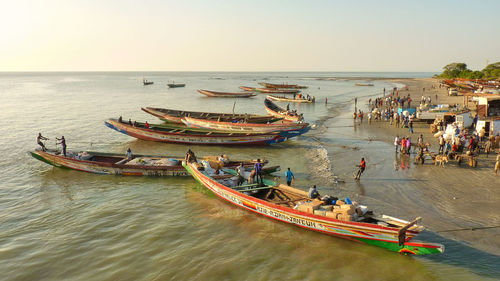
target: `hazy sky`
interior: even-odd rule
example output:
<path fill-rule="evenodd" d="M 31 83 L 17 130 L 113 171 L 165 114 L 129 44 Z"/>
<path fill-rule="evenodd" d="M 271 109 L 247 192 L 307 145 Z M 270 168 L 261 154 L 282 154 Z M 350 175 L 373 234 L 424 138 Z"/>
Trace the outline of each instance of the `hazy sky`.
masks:
<path fill-rule="evenodd" d="M 134 71 L 177 71 L 440 71 L 445 64 L 455 61 L 466 62 L 471 69 L 482 69 L 486 63 L 500 61 L 500 1 L 422 1 L 324 1 L 316 0 L 292 1 L 254 0 L 250 1 L 152 0 L 148 1 L 110 0 L 0 0 L 0 71 Z"/>

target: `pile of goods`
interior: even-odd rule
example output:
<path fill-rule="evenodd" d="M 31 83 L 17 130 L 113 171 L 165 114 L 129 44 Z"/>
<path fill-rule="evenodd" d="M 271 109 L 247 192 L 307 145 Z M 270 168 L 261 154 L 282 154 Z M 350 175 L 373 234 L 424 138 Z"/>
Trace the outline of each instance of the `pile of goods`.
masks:
<path fill-rule="evenodd" d="M 303 212 L 327 217 L 344 221 L 357 221 L 361 219 L 368 212 L 368 208 L 366 206 L 360 205 L 356 202 L 346 198 L 346 200 L 332 200 L 330 204 L 328 204 L 321 200 L 317 199 L 300 203 L 295 206 L 295 210 L 296 209 Z"/>

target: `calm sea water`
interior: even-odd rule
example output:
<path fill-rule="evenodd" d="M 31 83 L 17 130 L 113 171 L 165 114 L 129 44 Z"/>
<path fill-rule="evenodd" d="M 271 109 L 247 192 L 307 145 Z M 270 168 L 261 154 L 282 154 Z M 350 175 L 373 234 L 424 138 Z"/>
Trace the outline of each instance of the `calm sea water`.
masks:
<path fill-rule="evenodd" d="M 46 145 L 55 149 L 55 137 L 65 136 L 69 150 L 88 150 L 124 153 L 129 146 L 133 152 L 183 156 L 188 146 L 139 141 L 104 127 L 104 120 L 111 117 L 161 123 L 157 119 L 141 111 L 141 107 L 150 106 L 201 111 L 232 112 L 266 113 L 263 106 L 264 94 L 251 99 L 215 99 L 202 96 L 195 90 L 238 91 L 238 86 L 256 86 L 259 81 L 296 83 L 309 86 L 305 93 L 316 96 L 316 105 L 301 105 L 297 108 L 312 123 L 323 124 L 328 118 L 335 117 L 342 126 L 342 113 L 348 111 L 354 97 L 371 97 L 395 86 L 386 81 L 373 80 L 375 87 L 355 87 L 353 83 L 371 80 L 332 79 L 332 77 L 430 77 L 433 73 L 286 73 L 136 72 L 101 73 L 0 73 L 0 117 L 4 124 L 0 128 L 0 153 L 5 157 L 0 166 L 0 280 L 312 280 L 487 280 L 497 278 L 499 273 L 495 266 L 470 263 L 477 257 L 491 257 L 477 250 L 461 250 L 462 244 L 448 241 L 452 254 L 429 258 L 410 257 L 281 224 L 235 208 L 219 200 L 190 178 L 143 178 L 96 175 L 54 168 L 28 156 L 27 151 L 36 148 L 36 135 L 40 132 L 51 139 Z M 296 185 L 305 189 L 315 181 L 315 173 L 332 174 L 332 167 L 328 165 L 322 170 L 312 170 L 311 163 L 319 167 L 330 157 L 321 146 L 321 141 L 342 142 L 342 136 L 325 132 L 318 128 L 305 135 L 278 145 L 264 148 L 235 148 L 190 146 L 199 155 L 227 154 L 232 158 L 267 158 L 274 165 L 292 168 L 297 179 Z M 442 242 L 443 238 L 430 232 L 422 234 L 422 240 Z M 185 88 L 167 89 L 166 82 L 187 83 Z M 347 196 L 359 192 L 348 188 L 338 191 Z M 142 78 L 154 81 L 154 85 L 142 86 Z M 384 203 L 375 207 L 384 209 Z M 496 263 L 498 256 L 491 256 Z"/>

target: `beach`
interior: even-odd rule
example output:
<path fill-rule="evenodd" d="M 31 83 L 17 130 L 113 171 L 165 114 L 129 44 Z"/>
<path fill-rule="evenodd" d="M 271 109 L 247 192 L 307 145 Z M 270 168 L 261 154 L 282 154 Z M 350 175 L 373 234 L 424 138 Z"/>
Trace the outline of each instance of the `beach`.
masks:
<path fill-rule="evenodd" d="M 345 145 L 335 146 L 324 140 L 323 145 L 329 150 L 330 160 L 335 169 L 335 174 L 346 182 L 335 187 L 341 190 L 358 190 L 357 199 L 372 206 L 377 205 L 388 213 L 405 213 L 423 217 L 424 226 L 445 238 L 460 241 L 483 251 L 496 255 L 500 255 L 500 231 L 498 227 L 489 229 L 453 231 L 458 229 L 495 226 L 500 225 L 500 214 L 497 203 L 500 199 L 500 178 L 494 175 L 494 164 L 497 153 L 491 153 L 488 158 L 481 154 L 476 168 L 469 167 L 466 162 L 459 166 L 454 162 L 450 162 L 443 167 L 435 166 L 429 158 L 424 165 L 414 165 L 415 149 L 410 157 L 395 153 L 393 144 L 395 136 L 409 136 L 415 145 L 418 136 L 422 133 L 425 142 L 431 143 L 431 151 L 437 152 L 438 144 L 437 139 L 430 133 L 429 124 L 422 122 L 415 122 L 413 135 L 405 128 L 397 128 L 384 121 L 372 121 L 369 126 L 366 116 L 368 112 L 367 97 L 358 100 L 358 109 L 364 110 L 365 118 L 361 124 L 352 120 L 353 105 L 340 116 L 326 121 L 324 125 L 331 134 L 337 134 Z M 463 104 L 463 96 L 449 97 L 445 88 L 438 88 L 439 81 L 431 78 L 425 79 L 390 79 L 394 83 L 407 85 L 410 90 L 399 89 L 399 95 L 410 95 L 417 104 L 422 95 L 431 96 L 434 103 Z M 366 157 L 367 169 L 359 182 L 353 181 L 351 176 L 361 157 Z M 371 98 L 382 97 L 382 93 Z M 431 90 L 431 85 L 437 86 Z"/>

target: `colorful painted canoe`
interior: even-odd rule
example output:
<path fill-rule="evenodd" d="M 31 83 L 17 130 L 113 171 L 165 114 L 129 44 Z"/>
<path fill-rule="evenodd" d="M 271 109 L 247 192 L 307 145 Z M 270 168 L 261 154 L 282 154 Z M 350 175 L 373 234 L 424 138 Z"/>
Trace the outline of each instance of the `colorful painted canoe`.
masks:
<path fill-rule="evenodd" d="M 237 93 L 239 92 L 234 93 L 226 92 L 218 92 L 206 90 L 199 89 L 198 92 L 209 97 L 213 97 L 232 98 L 247 98 L 251 97 L 256 96 L 256 94 L 247 92 L 243 92 Z"/>
<path fill-rule="evenodd" d="M 259 82 L 260 85 L 266 88 L 283 89 L 304 89 L 308 87 L 306 86 L 302 86 L 295 84 L 284 84 L 286 83 L 280 84 L 275 84 L 263 82 Z"/>
<path fill-rule="evenodd" d="M 307 123 L 301 122 L 279 121 L 274 123 L 266 124 L 248 123 L 226 122 L 222 122 L 203 119 L 198 119 L 189 117 L 185 117 L 183 121 L 188 127 L 193 128 L 199 128 L 210 129 L 215 130 L 220 132 L 237 133 L 269 133 L 278 132 L 295 131 L 302 130 L 310 125 Z"/>
<path fill-rule="evenodd" d="M 225 182 L 228 182 L 228 176 L 224 175 L 211 176 L 205 171 L 199 170 L 197 162 L 188 163 L 182 162 L 186 169 L 196 180 L 220 198 L 231 204 L 266 217 L 322 233 L 381 247 L 392 251 L 417 255 L 436 254 L 444 252 L 444 246 L 440 244 L 415 241 L 411 241 L 424 227 L 402 220 L 386 216 L 389 220 L 381 221 L 373 216 L 359 217 L 357 221 L 347 221 L 316 214 L 301 211 L 295 208 L 302 202 L 310 201 L 304 191 L 283 185 L 266 185 L 262 186 L 248 185 L 242 187 L 225 185 L 217 181 L 218 178 L 225 178 Z"/>
<path fill-rule="evenodd" d="M 267 95 L 267 99 L 275 101 L 284 102 L 303 103 L 312 103 L 315 101 L 312 99 L 308 99 L 300 98 L 293 99 L 295 98 L 290 98 L 282 96 Z"/>
<path fill-rule="evenodd" d="M 185 87 L 186 84 L 181 84 L 169 83 L 166 85 L 170 88 L 174 88 Z"/>
<path fill-rule="evenodd" d="M 115 119 L 109 119 L 104 123 L 108 127 L 124 134 L 143 140 L 182 144 L 217 145 L 268 145 L 282 142 L 299 134 L 297 133 L 282 134 L 278 133 L 256 134 L 234 133 L 222 133 L 213 131 L 205 132 L 201 132 L 188 129 L 160 129 L 146 128 L 143 123 L 139 123 L 135 126 L 121 122 Z"/>
<path fill-rule="evenodd" d="M 267 112 L 271 115 L 276 117 L 285 119 L 286 120 L 298 122 L 303 120 L 303 115 L 301 114 L 297 114 L 297 113 L 293 111 L 289 111 L 280 107 L 274 103 L 270 100 L 266 98 L 264 102 L 265 108 Z"/>
<path fill-rule="evenodd" d="M 183 124 L 182 118 L 187 117 L 191 117 L 199 119 L 219 120 L 226 121 L 242 121 L 246 120 L 253 123 L 260 123 L 275 122 L 283 118 L 276 117 L 269 115 L 242 114 L 240 113 L 236 114 L 228 113 L 217 113 L 205 112 L 187 111 L 171 109 L 159 108 L 147 107 L 141 109 L 146 112 L 157 117 L 162 120 L 167 122 L 174 123 Z"/>
<path fill-rule="evenodd" d="M 31 156 L 41 161 L 60 168 L 67 168 L 85 172 L 100 174 L 141 176 L 190 176 L 182 166 L 183 157 L 174 156 L 144 155 L 134 155 L 130 160 L 123 154 L 96 152 L 67 152 L 67 158 L 59 152 L 61 151 L 49 150 L 44 151 L 37 149 L 34 151 L 30 151 Z M 257 161 L 255 160 L 229 160 L 224 165 L 225 168 L 235 168 L 243 163 L 245 168 L 252 168 Z M 263 171 L 270 173 L 279 170 L 279 166 L 265 167 Z M 211 161 L 219 160 L 217 156 L 208 156 L 201 159 Z M 262 160 L 263 165 L 267 164 L 268 160 Z"/>

